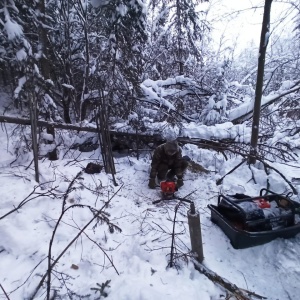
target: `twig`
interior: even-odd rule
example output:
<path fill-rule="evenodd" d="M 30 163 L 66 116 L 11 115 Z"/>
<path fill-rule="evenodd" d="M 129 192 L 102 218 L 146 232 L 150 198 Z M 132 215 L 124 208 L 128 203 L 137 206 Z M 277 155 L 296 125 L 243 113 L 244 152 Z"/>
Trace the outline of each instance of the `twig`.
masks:
<path fill-rule="evenodd" d="M 33 273 L 38 267 L 47 257 L 44 258 L 31 270 L 29 275 L 23 283 L 13 290 L 8 293 L 12 294 L 13 293 L 24 285 L 26 284 L 26 283 L 30 278 Z"/>
<path fill-rule="evenodd" d="M 176 205 L 175 210 L 175 212 L 173 222 L 172 234 L 171 247 L 170 260 L 169 265 L 172 269 L 173 265 L 174 250 L 175 246 L 174 244 L 175 242 L 175 232 L 176 218 L 177 212 L 181 203 L 181 201 Z"/>
<path fill-rule="evenodd" d="M 255 184 L 257 184 L 254 173 L 252 167 L 252 166 L 250 163 L 248 166 L 252 174 L 252 177 L 249 181 L 251 181 L 251 179 L 252 179 Z"/>
<path fill-rule="evenodd" d="M 10 300 L 10 299 L 6 292 L 0 282 L 0 286 L 5 295 L 8 300 Z"/>
<path fill-rule="evenodd" d="M 69 195 L 69 194 L 72 190 L 74 184 L 76 180 L 77 179 L 81 176 L 83 172 L 81 171 L 79 172 L 78 172 L 76 176 L 73 178 L 68 187 L 65 193 L 64 194 L 62 206 L 62 212 L 64 209 L 64 207 L 66 203 L 67 198 Z"/>
<path fill-rule="evenodd" d="M 232 169 L 221 178 L 216 181 L 216 184 L 219 185 L 221 184 L 224 178 L 228 175 L 232 173 L 237 169 L 245 162 L 246 162 L 246 159 L 243 159 L 239 164 Z"/>
<path fill-rule="evenodd" d="M 70 247 L 78 238 L 89 225 L 99 216 L 103 209 L 107 207 L 107 206 L 122 188 L 124 186 L 122 185 L 112 196 L 98 211 L 94 216 L 79 232 L 70 242 L 66 247 L 59 255 L 54 261 L 51 265 L 50 267 L 51 271 L 53 268 L 64 254 L 65 254 Z M 44 282 L 47 277 L 48 273 L 48 269 L 47 272 L 44 274 L 37 287 L 29 299 L 32 300 L 33 300 L 40 289 L 43 285 Z M 74 206 L 70 206 L 69 208 L 73 207 Z M 66 208 L 65 212 L 67 210 Z"/>
<path fill-rule="evenodd" d="M 203 274 L 215 283 L 220 285 L 227 290 L 232 294 L 238 299 L 243 300 L 250 300 L 252 299 L 248 296 L 252 296 L 262 300 L 263 299 L 268 299 L 266 298 L 267 297 L 261 296 L 253 292 L 249 291 L 245 289 L 242 289 L 233 284 L 227 280 L 223 278 L 194 259 L 191 260 L 194 264 L 196 270 Z"/>
<path fill-rule="evenodd" d="M 51 193 L 56 187 L 50 189 L 50 190 L 43 193 L 36 193 L 35 191 L 40 187 L 45 184 L 50 182 L 51 181 L 44 183 L 37 186 L 34 186 L 33 191 L 26 197 L 13 209 L 4 215 L 0 217 L 0 221 L 1 220 L 19 209 L 30 201 L 40 197 L 53 195 L 53 193 Z M 35 195 L 37 196 L 32 197 L 30 196 Z"/>
<path fill-rule="evenodd" d="M 107 258 L 111 264 L 112 266 L 115 270 L 118 275 L 120 275 L 114 264 L 112 260 L 104 250 L 97 242 L 92 239 L 84 232 L 83 232 L 87 238 L 97 246 L 104 254 Z"/>
<path fill-rule="evenodd" d="M 48 272 L 47 283 L 47 299 L 50 299 L 51 275 L 51 270 L 52 272 L 51 263 L 51 258 L 52 246 L 54 238 L 55 235 L 59 224 L 65 212 L 72 207 L 74 207 L 75 206 L 71 206 L 66 209 L 65 208 L 66 200 L 74 185 L 76 180 L 82 173 L 82 171 L 81 171 L 77 173 L 77 174 L 72 180 L 69 185 L 66 192 L 65 193 L 63 199 L 62 207 L 62 211 L 61 215 L 58 220 L 52 233 L 52 235 L 49 243 L 48 256 L 48 269 L 47 274 Z"/>
<path fill-rule="evenodd" d="M 268 168 L 272 169 L 273 170 L 281 176 L 288 184 L 291 188 L 294 194 L 297 195 L 298 195 L 298 191 L 296 189 L 288 179 L 279 171 L 275 168 L 270 165 L 261 159 L 257 158 L 257 160 L 258 160 L 262 163 Z"/>

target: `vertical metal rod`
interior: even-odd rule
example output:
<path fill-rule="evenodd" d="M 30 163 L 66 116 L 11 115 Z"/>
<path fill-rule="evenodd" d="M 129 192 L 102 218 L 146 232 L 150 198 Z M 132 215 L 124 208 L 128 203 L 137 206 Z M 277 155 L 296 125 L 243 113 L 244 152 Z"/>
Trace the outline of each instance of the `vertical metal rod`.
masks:
<path fill-rule="evenodd" d="M 190 208 L 191 209 L 187 212 L 188 220 L 189 227 L 192 252 L 196 254 L 196 258 L 198 262 L 202 262 L 204 258 L 203 250 L 202 237 L 201 229 L 200 216 L 199 212 L 195 210 L 195 206 L 194 203 L 191 203 Z"/>

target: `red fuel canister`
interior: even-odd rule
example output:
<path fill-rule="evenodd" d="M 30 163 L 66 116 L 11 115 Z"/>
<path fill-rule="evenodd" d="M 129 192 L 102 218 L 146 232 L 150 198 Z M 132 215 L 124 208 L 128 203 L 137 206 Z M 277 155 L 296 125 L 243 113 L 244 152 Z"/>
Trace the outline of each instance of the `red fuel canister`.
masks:
<path fill-rule="evenodd" d="M 265 209 L 263 208 L 269 208 L 271 207 L 270 202 L 266 200 L 263 198 L 258 198 L 260 199 L 256 199 L 252 201 L 257 204 L 259 208 Z"/>

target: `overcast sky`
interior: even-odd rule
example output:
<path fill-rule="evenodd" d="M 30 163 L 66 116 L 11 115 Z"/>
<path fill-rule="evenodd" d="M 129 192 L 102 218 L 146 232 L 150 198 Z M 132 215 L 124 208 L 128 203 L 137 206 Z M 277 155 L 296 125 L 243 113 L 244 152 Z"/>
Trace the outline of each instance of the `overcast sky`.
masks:
<path fill-rule="evenodd" d="M 260 0 L 211 0 L 210 4 L 211 7 L 209 20 L 214 28 L 214 39 L 218 41 L 223 33 L 225 35 L 226 45 L 230 46 L 237 38 L 237 46 L 239 50 L 250 45 L 251 41 L 257 48 L 259 45 L 263 15 L 263 11 L 264 1 Z M 276 34 L 287 35 L 292 33 L 293 24 L 292 19 L 295 12 L 291 12 L 290 5 L 280 3 L 273 1 L 271 12 L 271 31 L 275 30 Z"/>

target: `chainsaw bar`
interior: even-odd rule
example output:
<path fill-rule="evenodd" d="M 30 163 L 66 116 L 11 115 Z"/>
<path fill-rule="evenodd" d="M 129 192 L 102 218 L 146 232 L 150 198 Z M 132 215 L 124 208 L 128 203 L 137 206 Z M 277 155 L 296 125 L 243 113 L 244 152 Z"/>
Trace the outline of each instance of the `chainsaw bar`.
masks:
<path fill-rule="evenodd" d="M 173 195 L 173 198 L 165 199 L 164 198 L 162 199 L 156 200 L 152 202 L 152 204 L 156 204 L 161 202 L 164 201 L 178 200 L 183 202 L 192 203 L 193 203 L 193 201 L 183 198 L 179 197 L 175 195 Z"/>
<path fill-rule="evenodd" d="M 176 191 L 178 191 L 178 189 L 175 182 L 170 180 L 166 180 L 168 181 L 161 181 L 160 184 L 162 199 L 156 200 L 151 203 L 156 204 L 162 201 L 167 200 L 178 200 L 189 203 L 193 202 L 189 200 L 184 198 L 178 197 L 175 194 Z"/>

